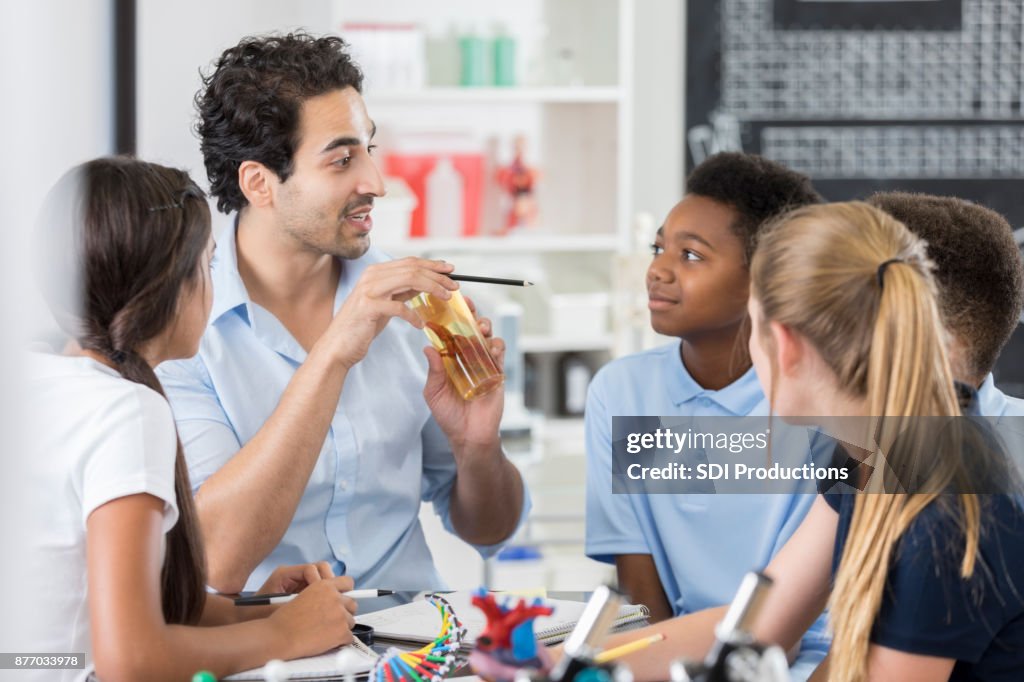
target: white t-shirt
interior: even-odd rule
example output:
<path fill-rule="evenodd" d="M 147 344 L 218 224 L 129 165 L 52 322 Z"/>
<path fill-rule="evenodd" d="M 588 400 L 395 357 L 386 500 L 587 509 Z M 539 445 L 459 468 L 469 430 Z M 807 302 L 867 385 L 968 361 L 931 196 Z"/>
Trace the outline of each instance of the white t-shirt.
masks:
<path fill-rule="evenodd" d="M 27 653 L 86 653 L 86 674 L 92 666 L 86 567 L 86 521 L 92 511 L 111 500 L 145 492 L 164 501 L 163 533 L 172 528 L 178 517 L 174 488 L 175 430 L 171 409 L 165 399 L 153 390 L 121 377 L 116 371 L 89 358 L 31 352 L 29 364 L 28 427 L 28 477 L 25 482 L 31 502 L 23 520 L 31 529 L 29 555 L 26 559 L 27 584 L 18 586 L 37 596 L 35 619 L 23 633 Z M 35 676 L 19 679 L 74 681 L 84 676 L 82 670 L 39 670 Z"/>

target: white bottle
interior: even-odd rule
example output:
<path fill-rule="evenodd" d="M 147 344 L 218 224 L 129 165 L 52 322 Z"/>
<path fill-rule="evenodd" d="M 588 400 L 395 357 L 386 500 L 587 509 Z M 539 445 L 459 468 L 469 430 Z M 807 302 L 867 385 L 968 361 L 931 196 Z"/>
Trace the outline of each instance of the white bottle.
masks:
<path fill-rule="evenodd" d="M 425 181 L 426 209 L 426 229 L 428 237 L 451 238 L 462 236 L 463 231 L 463 202 L 464 190 L 462 177 L 455 168 L 450 157 L 441 157 Z"/>
<path fill-rule="evenodd" d="M 588 387 L 592 377 L 591 369 L 585 360 L 578 353 L 570 353 L 563 356 L 560 362 L 561 388 L 560 413 L 566 416 L 583 415 L 585 406 Z"/>

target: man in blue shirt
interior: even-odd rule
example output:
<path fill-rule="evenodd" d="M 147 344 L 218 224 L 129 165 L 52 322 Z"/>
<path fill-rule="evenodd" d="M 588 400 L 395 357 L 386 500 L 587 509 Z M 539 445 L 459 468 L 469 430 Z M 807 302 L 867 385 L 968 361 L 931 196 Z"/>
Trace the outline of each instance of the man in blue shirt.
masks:
<path fill-rule="evenodd" d="M 503 401 L 500 390 L 466 403 L 448 383 L 440 356 L 426 345 L 420 323 L 403 301 L 421 290 L 445 298 L 459 285 L 446 276 L 453 268 L 444 262 L 419 259 L 392 260 L 370 246 L 372 202 L 385 191 L 371 155 L 375 130 L 361 97 L 362 76 L 338 38 L 292 35 L 248 38 L 221 54 L 197 99 L 199 135 L 213 195 L 221 212 L 237 212 L 236 225 L 219 243 L 213 265 L 214 302 L 209 325 L 196 358 L 162 365 L 159 374 L 173 407 L 189 467 L 207 550 L 210 585 L 227 593 L 260 585 L 275 564 L 321 562 L 321 571 L 351 574 L 357 586 L 431 590 L 442 586 L 417 517 L 421 501 L 431 501 L 446 527 L 487 555 L 512 534 L 530 506 L 520 475 L 503 454 L 498 433 Z M 500 362 L 503 344 L 493 339 L 491 351 Z"/>

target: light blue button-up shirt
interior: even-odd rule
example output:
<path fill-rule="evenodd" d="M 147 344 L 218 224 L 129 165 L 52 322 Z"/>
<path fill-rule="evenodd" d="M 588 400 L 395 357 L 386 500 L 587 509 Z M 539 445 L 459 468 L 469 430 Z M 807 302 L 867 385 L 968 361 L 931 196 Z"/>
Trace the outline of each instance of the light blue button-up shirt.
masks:
<path fill-rule="evenodd" d="M 680 341 L 619 359 L 603 367 L 591 383 L 586 408 L 587 483 L 586 554 L 599 561 L 612 562 L 617 554 L 651 554 L 673 612 L 678 615 L 730 603 L 746 571 L 763 569 L 796 530 L 813 503 L 815 495 L 757 494 L 612 494 L 612 416 L 725 416 L 768 415 L 768 406 L 753 368 L 729 386 L 717 391 L 703 389 L 688 373 L 680 358 Z M 806 678 L 828 651 L 823 617 L 804 640 L 799 658 L 792 671 L 795 679 Z"/>
<path fill-rule="evenodd" d="M 456 477 L 456 467 L 448 441 L 432 417 L 422 395 L 427 372 L 424 334 L 401 319 L 393 319 L 373 342 L 367 355 L 348 372 L 330 427 L 294 517 L 278 545 L 250 575 L 245 589 L 257 589 L 276 566 L 327 560 L 338 574 L 352 575 L 357 587 L 420 590 L 444 588 L 417 516 L 421 501 L 431 501 L 445 528 L 454 534 L 449 511 L 450 494 Z M 213 263 L 214 304 L 197 357 L 161 364 L 157 372 L 170 400 L 185 452 L 194 492 L 251 440 L 268 419 L 307 353 L 275 316 L 251 300 L 238 272 L 235 231 L 229 228 L 217 248 Z M 333 308 L 336 312 L 367 266 L 390 258 L 372 247 L 362 258 L 344 261 Z M 476 549 L 486 557 L 501 549 L 500 544 Z M 521 523 L 531 504 L 525 487 Z"/>

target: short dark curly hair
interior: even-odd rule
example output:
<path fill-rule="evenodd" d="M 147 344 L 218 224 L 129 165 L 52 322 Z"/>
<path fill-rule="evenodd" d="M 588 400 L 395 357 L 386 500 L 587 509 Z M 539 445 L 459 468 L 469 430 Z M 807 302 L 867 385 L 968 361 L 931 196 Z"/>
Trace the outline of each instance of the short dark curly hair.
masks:
<path fill-rule="evenodd" d="M 238 185 L 238 169 L 243 161 L 252 160 L 264 165 L 285 182 L 293 170 L 293 155 L 297 147 L 300 108 L 304 100 L 336 90 L 350 87 L 362 92 L 362 73 L 346 51 L 347 44 L 337 36 L 315 37 L 302 31 L 283 35 L 250 36 L 223 52 L 214 64 L 213 72 L 203 77 L 203 87 L 194 98 L 199 120 L 196 124 L 212 195 L 216 197 L 218 210 L 225 213 L 239 210 L 248 203 Z"/>
<path fill-rule="evenodd" d="M 868 202 L 899 220 L 911 231 L 926 241 L 928 255 L 936 266 L 936 278 L 940 287 L 939 304 L 947 327 L 961 342 L 966 354 L 967 370 L 979 380 L 990 372 L 1019 320 L 1024 300 L 1024 265 L 1010 224 L 997 212 L 963 199 L 915 193 L 885 192 L 870 196 Z"/>
<path fill-rule="evenodd" d="M 736 212 L 738 216 L 732 227 L 745 245 L 745 258 L 748 265 L 753 254 L 759 230 L 772 219 L 791 209 L 822 202 L 823 199 L 813 187 L 810 178 L 778 163 L 757 155 L 737 152 L 722 152 L 707 158 L 692 171 L 686 182 L 687 193 L 701 196 L 727 206 Z"/>

